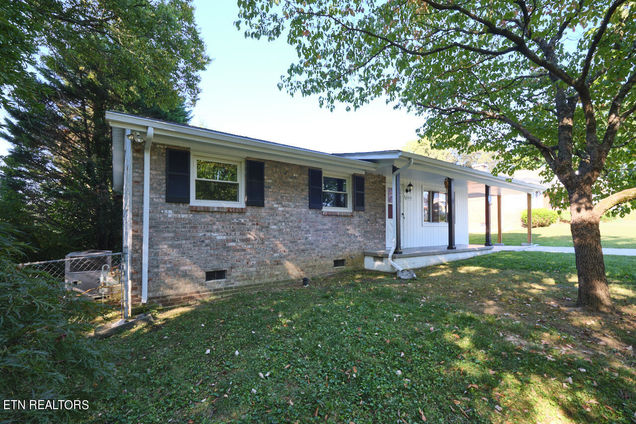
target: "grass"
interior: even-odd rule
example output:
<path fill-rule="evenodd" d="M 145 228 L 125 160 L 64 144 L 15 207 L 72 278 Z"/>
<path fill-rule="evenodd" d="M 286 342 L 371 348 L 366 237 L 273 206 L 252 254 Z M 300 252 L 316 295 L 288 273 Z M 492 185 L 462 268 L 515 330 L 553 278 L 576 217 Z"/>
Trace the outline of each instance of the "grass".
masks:
<path fill-rule="evenodd" d="M 608 221 L 601 221 L 600 228 L 602 241 L 602 245 L 607 248 L 636 248 L 636 215 L 633 214 L 623 219 L 615 219 Z M 573 246 L 569 223 L 557 223 L 548 227 L 536 228 L 532 229 L 533 242 L 543 246 Z M 507 245 L 520 245 L 527 242 L 527 231 L 525 228 L 514 231 L 504 232 L 502 235 L 502 242 Z M 485 238 L 484 233 L 471 233 L 468 241 L 472 244 L 484 244 Z M 496 226 L 493 233 L 491 233 L 493 242 L 497 239 Z"/>
<path fill-rule="evenodd" d="M 401 423 L 446 422 L 464 423 L 545 422 L 632 422 L 636 409 L 636 390 L 632 351 L 636 319 L 636 257 L 605 257 L 616 314 L 594 314 L 571 308 L 576 293 L 573 255 L 532 252 L 503 252 L 419 270 L 417 280 L 398 281 L 391 275 L 364 272 L 346 273 L 312 281 L 310 288 L 293 287 L 242 294 L 189 307 L 153 310 L 157 321 L 103 341 L 116 365 L 118 385 L 109 397 L 91 405 L 86 422 L 304 423 L 308 422 Z"/>

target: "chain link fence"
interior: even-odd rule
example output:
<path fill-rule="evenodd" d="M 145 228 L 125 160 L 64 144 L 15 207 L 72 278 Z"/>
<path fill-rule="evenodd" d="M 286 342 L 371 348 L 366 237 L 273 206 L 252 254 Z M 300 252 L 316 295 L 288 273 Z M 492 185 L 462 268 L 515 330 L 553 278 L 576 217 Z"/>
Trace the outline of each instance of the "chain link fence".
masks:
<path fill-rule="evenodd" d="M 34 262 L 19 264 L 20 268 L 27 271 L 44 273 L 63 284 L 67 289 L 89 297 L 97 301 L 120 304 L 123 317 L 123 272 L 122 253 L 88 252 L 75 252 L 68 255 L 65 259 Z"/>

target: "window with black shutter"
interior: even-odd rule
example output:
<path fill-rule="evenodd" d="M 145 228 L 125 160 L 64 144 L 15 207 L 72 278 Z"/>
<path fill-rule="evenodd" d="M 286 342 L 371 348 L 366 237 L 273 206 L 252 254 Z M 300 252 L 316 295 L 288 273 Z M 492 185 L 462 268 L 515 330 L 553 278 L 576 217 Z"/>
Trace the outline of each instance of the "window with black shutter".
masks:
<path fill-rule="evenodd" d="M 362 175 L 353 175 L 353 198 L 354 210 L 359 211 L 365 211 L 365 177 Z"/>
<path fill-rule="evenodd" d="M 322 170 L 318 169 L 311 169 L 311 167 L 308 171 L 308 187 L 309 209 L 322 209 L 323 204 L 322 193 L 323 185 Z"/>
<path fill-rule="evenodd" d="M 245 161 L 246 168 L 246 205 L 251 206 L 264 207 L 264 162 L 248 160 Z"/>
<path fill-rule="evenodd" d="M 189 203 L 190 199 L 190 152 L 186 150 L 166 149 L 166 186 L 165 201 L 172 203 Z"/>

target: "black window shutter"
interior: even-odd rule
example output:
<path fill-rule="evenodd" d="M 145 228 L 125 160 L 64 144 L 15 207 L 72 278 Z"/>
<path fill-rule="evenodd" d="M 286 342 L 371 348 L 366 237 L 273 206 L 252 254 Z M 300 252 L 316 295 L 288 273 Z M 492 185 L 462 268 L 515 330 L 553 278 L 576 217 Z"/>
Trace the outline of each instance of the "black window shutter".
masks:
<path fill-rule="evenodd" d="M 248 160 L 246 160 L 246 206 L 253 206 L 264 207 L 264 162 Z"/>
<path fill-rule="evenodd" d="M 311 167 L 308 171 L 308 175 L 309 202 L 309 209 L 322 209 L 323 202 L 322 199 L 322 170 L 318 169 L 311 169 Z"/>
<path fill-rule="evenodd" d="M 365 211 L 365 177 L 362 175 L 353 175 L 353 209 L 356 211 Z"/>
<path fill-rule="evenodd" d="M 166 186 L 165 201 L 172 203 L 190 203 L 190 152 L 186 150 L 166 149 Z"/>

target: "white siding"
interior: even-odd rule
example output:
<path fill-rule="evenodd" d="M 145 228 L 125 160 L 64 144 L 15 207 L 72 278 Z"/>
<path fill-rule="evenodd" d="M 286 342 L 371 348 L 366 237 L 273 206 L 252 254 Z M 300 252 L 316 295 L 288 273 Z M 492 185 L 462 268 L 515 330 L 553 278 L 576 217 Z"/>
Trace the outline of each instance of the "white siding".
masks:
<path fill-rule="evenodd" d="M 448 244 L 448 224 L 424 222 L 422 207 L 422 191 L 432 191 L 445 192 L 444 183 L 444 176 L 412 170 L 405 170 L 401 176 L 401 186 L 400 190 L 402 203 L 402 248 L 429 246 L 440 246 Z M 468 213 L 467 182 L 460 180 L 455 180 L 455 195 L 456 219 L 455 234 L 456 244 L 468 244 Z M 387 220 L 387 232 L 386 236 L 387 248 L 391 247 L 394 237 L 394 220 Z M 414 186 L 410 193 L 404 193 L 409 182 Z M 387 186 L 390 187 L 391 178 L 387 176 Z"/>

